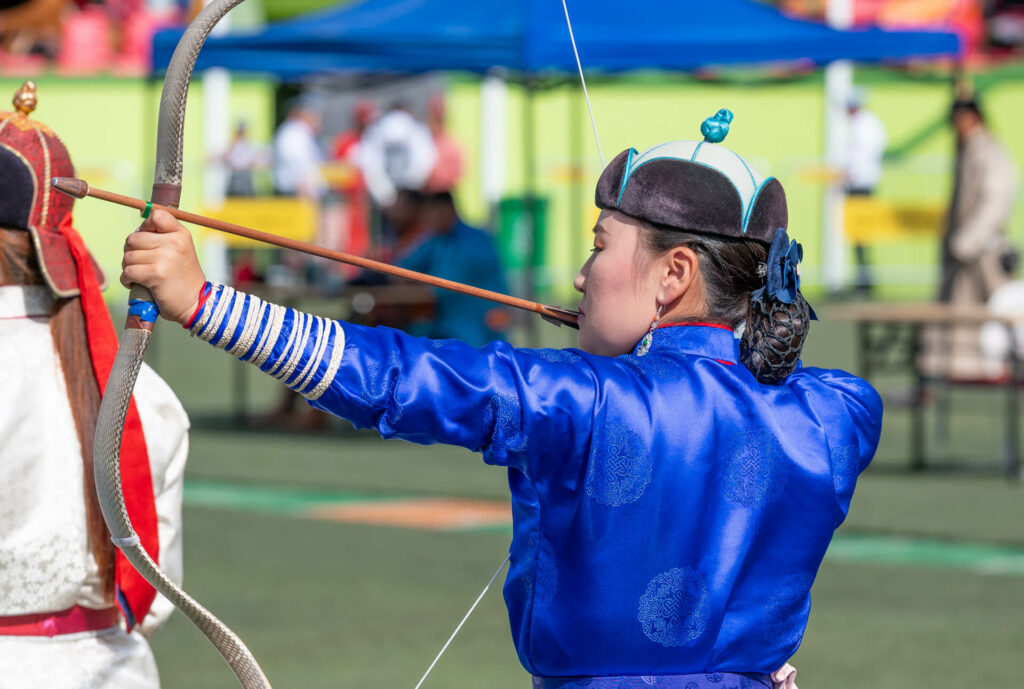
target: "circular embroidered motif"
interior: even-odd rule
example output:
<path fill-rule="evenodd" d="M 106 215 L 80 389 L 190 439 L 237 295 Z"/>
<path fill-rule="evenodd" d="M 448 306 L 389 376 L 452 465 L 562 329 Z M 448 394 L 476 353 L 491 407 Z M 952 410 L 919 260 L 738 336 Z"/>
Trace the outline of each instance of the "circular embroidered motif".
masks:
<path fill-rule="evenodd" d="M 810 590 L 814 580 L 814 574 L 806 572 L 788 575 L 773 593 L 764 608 L 762 631 L 766 639 L 771 641 L 776 647 L 793 645 L 799 642 L 804 632 L 810 612 Z"/>
<path fill-rule="evenodd" d="M 603 443 L 593 443 L 585 484 L 586 494 L 601 504 L 615 507 L 636 501 L 642 496 L 652 477 L 653 459 L 639 435 L 619 422 L 611 425 L 605 433 Z"/>
<path fill-rule="evenodd" d="M 697 639 L 705 631 L 709 610 L 706 585 L 700 574 L 689 568 L 674 568 L 655 577 L 648 586 L 639 603 L 638 620 L 642 623 L 644 633 L 649 639 L 666 647 L 682 646 Z"/>
<path fill-rule="evenodd" d="M 712 683 L 721 683 L 724 679 L 724 674 L 720 673 L 709 673 L 705 674 L 705 678 Z"/>
<path fill-rule="evenodd" d="M 842 445 L 831 448 L 830 456 L 833 482 L 836 493 L 842 496 L 852 493 L 856 479 L 857 468 L 852 446 Z"/>
<path fill-rule="evenodd" d="M 527 438 L 520 430 L 522 413 L 518 398 L 504 394 L 496 394 L 490 398 L 484 416 L 484 425 L 493 428 L 492 435 L 492 446 L 497 445 L 503 446 L 506 451 L 512 453 L 522 453 L 527 447 Z"/>
<path fill-rule="evenodd" d="M 527 597 L 533 596 L 535 609 L 547 609 L 556 596 L 558 588 L 558 574 L 553 547 L 545 536 L 530 535 L 529 546 L 533 554 L 533 567 L 526 572 L 523 579 Z"/>
<path fill-rule="evenodd" d="M 725 459 L 724 490 L 726 497 L 731 501 L 747 507 L 755 507 L 775 501 L 783 495 L 788 475 L 786 461 L 781 446 L 776 438 L 764 429 L 747 429 L 739 434 L 736 441 Z"/>

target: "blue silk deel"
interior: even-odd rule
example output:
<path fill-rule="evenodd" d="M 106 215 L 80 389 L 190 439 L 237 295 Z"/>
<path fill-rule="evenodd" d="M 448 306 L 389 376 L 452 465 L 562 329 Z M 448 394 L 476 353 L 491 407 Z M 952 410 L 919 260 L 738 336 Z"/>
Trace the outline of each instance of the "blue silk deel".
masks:
<path fill-rule="evenodd" d="M 316 406 L 383 434 L 419 443 L 449 443 L 481 452 L 486 463 L 508 467 L 514 522 L 510 568 L 504 588 L 513 637 L 522 665 L 536 677 L 656 676 L 695 673 L 767 673 L 777 670 L 798 648 L 809 616 L 811 586 L 835 528 L 845 519 L 857 477 L 876 452 L 883 408 L 876 392 L 863 380 L 838 370 L 800 368 L 780 386 L 761 385 L 739 362 L 737 341 L 728 329 L 696 325 L 657 329 L 649 354 L 609 358 L 572 350 L 518 349 L 500 341 L 477 349 L 459 341 L 417 339 L 392 330 L 343 324 L 345 343 L 340 369 Z"/>

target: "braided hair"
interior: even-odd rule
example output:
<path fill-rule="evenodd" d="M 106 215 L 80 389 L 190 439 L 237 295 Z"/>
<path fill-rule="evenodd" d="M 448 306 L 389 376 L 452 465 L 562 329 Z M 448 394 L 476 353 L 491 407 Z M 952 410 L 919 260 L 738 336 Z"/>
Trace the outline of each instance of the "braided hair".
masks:
<path fill-rule="evenodd" d="M 740 345 L 741 361 L 762 384 L 780 385 L 796 368 L 809 328 L 811 317 L 809 305 L 800 293 L 788 304 L 771 297 L 758 300 L 752 298 L 752 293 L 764 285 L 764 268 L 769 249 L 761 242 L 681 231 L 675 228 L 644 221 L 640 225 L 641 245 L 654 256 L 681 246 L 688 247 L 698 255 L 700 273 L 704 288 L 707 311 L 699 320 L 723 325 L 742 332 Z"/>

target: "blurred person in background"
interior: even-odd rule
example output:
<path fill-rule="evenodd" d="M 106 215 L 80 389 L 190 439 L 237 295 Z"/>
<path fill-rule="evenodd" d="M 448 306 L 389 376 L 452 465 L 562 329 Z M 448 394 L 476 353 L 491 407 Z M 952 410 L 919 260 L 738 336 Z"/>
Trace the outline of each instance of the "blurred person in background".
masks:
<path fill-rule="evenodd" d="M 400 262 L 401 267 L 501 293 L 507 290 L 503 269 L 494 240 L 490 233 L 466 224 L 458 215 L 451 192 L 441 192 L 428 197 L 423 207 L 423 225 L 430 230 L 424 241 Z M 486 300 L 442 289 L 436 289 L 436 315 L 425 336 L 442 339 L 458 338 L 476 347 L 497 339 L 505 339 L 504 332 L 508 325 L 509 316 L 505 310 Z"/>
<path fill-rule="evenodd" d="M 463 172 L 463 156 L 460 145 L 448 135 L 445 124 L 446 106 L 443 94 L 438 93 L 431 96 L 428 103 L 428 119 L 427 123 L 431 133 L 436 151 L 436 160 L 425 185 L 426 192 L 449 192 L 453 190 L 461 177 Z"/>
<path fill-rule="evenodd" d="M 380 208 L 385 209 L 395 203 L 399 190 L 422 191 L 435 163 L 437 154 L 430 128 L 413 116 L 408 106 L 398 102 L 368 128 L 360 143 L 358 155 L 359 162 L 370 196 Z"/>
<path fill-rule="evenodd" d="M 28 99 L 15 99 L 16 113 L 0 113 L 0 368 L 0 605 L 0 685 L 6 689 L 159 689 L 159 677 L 148 639 L 174 610 L 116 550 L 103 520 L 93 481 L 93 439 L 103 386 L 113 362 L 118 340 L 101 294 L 102 274 L 73 226 L 71 197 L 49 192 L 49 175 L 74 177 L 74 170 L 66 148 L 48 127 L 29 117 Z M 129 513 L 144 546 L 170 577 L 179 584 L 182 578 L 181 507 L 184 470 L 188 447 L 188 418 L 172 391 L 147 365 L 143 364 L 123 436 L 121 470 Z"/>
<path fill-rule="evenodd" d="M 33 53 L 41 53 L 51 58 L 59 53 L 62 24 L 68 13 L 72 3 L 68 0 L 3 0 L 0 4 L 0 49 L 10 54 L 23 55 Z"/>
<path fill-rule="evenodd" d="M 400 264 L 422 244 L 429 228 L 426 224 L 425 206 L 427 197 L 419 191 L 410 189 L 399 189 L 396 194 L 394 202 L 383 211 L 385 219 L 391 224 L 394 232 L 394 242 L 384 249 L 385 260 Z"/>
<path fill-rule="evenodd" d="M 226 196 L 233 197 L 249 197 L 255 195 L 253 172 L 264 164 L 264 157 L 259 149 L 249 140 L 247 124 L 243 121 L 239 121 L 236 125 L 232 140 L 222 159 L 228 173 Z"/>
<path fill-rule="evenodd" d="M 947 219 L 947 229 L 942 246 L 942 271 L 939 300 L 960 308 L 982 308 L 997 289 L 1011 280 L 1019 255 L 1011 245 L 1006 234 L 1019 179 L 1017 167 L 1009 154 L 987 127 L 981 106 L 975 99 L 958 99 L 952 106 L 951 119 L 960 147 L 956 179 Z M 991 378 L 991 367 L 987 366 L 979 345 L 979 330 L 977 326 L 958 325 L 929 331 L 922 361 L 925 372 L 962 379 Z"/>
<path fill-rule="evenodd" d="M 957 177 L 948 217 L 947 231 L 943 243 L 943 270 L 940 300 L 956 304 L 971 305 L 985 302 L 994 290 L 1009 279 L 1015 267 L 1017 253 L 1010 244 L 1006 233 L 1019 180 L 1019 171 L 1011 156 L 988 128 L 979 103 L 975 99 L 956 100 L 952 107 L 951 118 L 961 148 Z"/>
<path fill-rule="evenodd" d="M 309 99 L 299 98 L 290 108 L 287 118 L 278 128 L 274 137 L 272 167 L 275 193 L 285 196 L 295 196 L 318 201 L 324 190 L 321 168 L 323 157 L 317 138 L 321 124 L 321 115 Z"/>
<path fill-rule="evenodd" d="M 882 173 L 882 161 L 887 143 L 887 134 L 883 123 L 876 114 L 865 107 L 866 93 L 863 89 L 855 89 L 847 101 L 848 125 L 848 137 L 843 176 L 845 193 L 849 196 L 872 196 L 880 180 Z M 872 296 L 873 282 L 866 246 L 858 243 L 854 245 L 855 261 L 857 266 L 854 289 L 856 295 L 864 298 Z"/>
<path fill-rule="evenodd" d="M 352 126 L 338 134 L 332 143 L 331 156 L 333 160 L 347 165 L 349 169 L 345 181 L 338 186 L 336 190 L 345 200 L 346 240 L 341 250 L 360 256 L 367 256 L 370 246 L 370 208 L 366 184 L 359 166 L 359 155 L 360 143 L 367 129 L 376 117 L 376 107 L 372 101 L 361 100 L 356 103 L 352 113 Z M 338 264 L 336 269 L 343 274 L 353 274 L 351 267 Z"/>

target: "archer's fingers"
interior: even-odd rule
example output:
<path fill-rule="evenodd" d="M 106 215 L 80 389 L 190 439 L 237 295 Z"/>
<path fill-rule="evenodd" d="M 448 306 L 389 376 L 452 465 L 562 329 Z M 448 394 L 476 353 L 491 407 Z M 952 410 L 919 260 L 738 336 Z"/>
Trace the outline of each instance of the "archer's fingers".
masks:
<path fill-rule="evenodd" d="M 124 246 L 125 251 L 149 250 L 158 248 L 166 244 L 168 239 L 166 234 L 160 234 L 155 231 L 145 231 L 140 228 L 140 231 L 129 234 L 126 238 Z"/>
<path fill-rule="evenodd" d="M 161 209 L 156 209 L 147 220 L 152 222 L 152 230 L 159 233 L 188 232 L 187 228 L 168 212 Z"/>
<path fill-rule="evenodd" d="M 122 261 L 122 268 L 126 268 L 131 265 L 151 265 L 160 261 L 163 259 L 163 254 L 158 250 L 125 250 Z"/>
<path fill-rule="evenodd" d="M 175 217 L 165 210 L 161 209 L 154 209 L 149 217 L 145 219 L 139 229 L 140 232 L 159 233 L 187 232 L 187 230 Z"/>
<path fill-rule="evenodd" d="M 149 266 L 145 264 L 133 264 L 123 268 L 120 278 L 121 284 L 126 287 L 130 287 L 133 283 L 149 287 L 149 283 L 153 276 L 153 272 Z"/>

